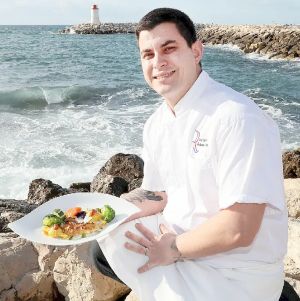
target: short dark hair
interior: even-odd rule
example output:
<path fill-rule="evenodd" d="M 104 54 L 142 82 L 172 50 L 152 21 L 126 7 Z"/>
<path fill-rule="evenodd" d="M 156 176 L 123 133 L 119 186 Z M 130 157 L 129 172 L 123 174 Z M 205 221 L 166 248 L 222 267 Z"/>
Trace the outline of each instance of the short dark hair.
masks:
<path fill-rule="evenodd" d="M 191 47 L 193 43 L 197 40 L 197 37 L 195 27 L 192 21 L 186 14 L 179 10 L 171 8 L 158 8 L 151 11 L 144 16 L 139 22 L 137 26 L 135 31 L 137 39 L 139 39 L 140 32 L 144 30 L 151 30 L 159 24 L 167 22 L 174 23 L 182 37 L 185 39 L 189 47 Z"/>

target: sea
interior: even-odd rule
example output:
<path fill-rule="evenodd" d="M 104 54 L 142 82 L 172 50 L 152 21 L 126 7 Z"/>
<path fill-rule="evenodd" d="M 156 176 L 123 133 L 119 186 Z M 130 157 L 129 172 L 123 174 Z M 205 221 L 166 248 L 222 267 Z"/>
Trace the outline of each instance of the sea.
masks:
<path fill-rule="evenodd" d="M 59 34 L 58 31 L 66 26 L 0 26 L 0 199 L 26 199 L 30 182 L 37 178 L 45 178 L 66 188 L 73 182 L 89 182 L 112 155 L 119 153 L 141 154 L 143 125 L 147 119 L 161 103 L 162 99 L 148 87 L 143 78 L 136 41 L 134 34 L 92 35 Z M 256 54 L 245 54 L 233 46 L 205 46 L 205 53 L 202 63 L 205 70 L 215 79 L 249 96 L 278 123 L 282 141 L 282 151 L 298 148 L 300 144 L 300 61 L 270 60 Z"/>

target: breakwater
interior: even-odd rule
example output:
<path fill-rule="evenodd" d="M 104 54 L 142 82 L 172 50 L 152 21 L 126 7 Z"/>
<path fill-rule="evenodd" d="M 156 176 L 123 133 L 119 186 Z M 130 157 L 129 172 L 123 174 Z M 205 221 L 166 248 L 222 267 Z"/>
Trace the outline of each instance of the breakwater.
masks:
<path fill-rule="evenodd" d="M 198 38 L 205 44 L 211 45 L 226 44 L 236 45 L 243 51 L 246 53 L 252 53 L 252 52 L 264 55 L 271 59 L 289 59 L 291 60 L 300 58 L 300 25 L 223 25 L 195 24 Z M 69 34 L 107 34 L 130 33 L 134 33 L 136 25 L 136 23 L 103 23 L 98 25 L 86 23 L 71 26 L 61 30 L 60 33 Z"/>
<path fill-rule="evenodd" d="M 199 26 L 197 31 L 198 37 L 203 43 L 212 45 L 221 44 L 229 44 L 238 46 L 243 51 L 246 53 L 250 53 L 254 52 L 260 54 L 265 55 L 269 58 L 278 59 L 298 59 L 300 56 L 300 26 L 294 25 L 205 25 L 203 26 Z"/>
<path fill-rule="evenodd" d="M 83 23 L 81 24 L 73 25 L 70 27 L 66 27 L 66 28 L 59 31 L 59 33 L 68 34 L 109 34 L 128 33 L 134 33 L 135 29 L 136 23 L 102 23 L 98 25 L 97 24 Z"/>

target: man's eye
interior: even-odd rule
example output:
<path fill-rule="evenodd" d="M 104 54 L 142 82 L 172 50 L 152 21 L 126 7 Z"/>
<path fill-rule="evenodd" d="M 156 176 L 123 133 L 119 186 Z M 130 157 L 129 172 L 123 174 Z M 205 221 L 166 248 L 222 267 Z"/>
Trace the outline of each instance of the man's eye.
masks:
<path fill-rule="evenodd" d="M 153 57 L 153 53 L 146 53 L 143 55 L 143 59 L 147 59 L 145 60 L 150 59 Z"/>
<path fill-rule="evenodd" d="M 164 50 L 165 53 L 171 53 L 172 52 L 177 48 L 173 46 L 171 47 L 166 47 Z"/>

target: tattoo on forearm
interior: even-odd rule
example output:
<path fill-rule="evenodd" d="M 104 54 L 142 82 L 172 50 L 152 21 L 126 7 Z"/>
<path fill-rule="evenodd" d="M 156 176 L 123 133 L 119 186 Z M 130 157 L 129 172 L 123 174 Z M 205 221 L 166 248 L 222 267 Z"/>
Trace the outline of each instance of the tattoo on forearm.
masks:
<path fill-rule="evenodd" d="M 148 200 L 155 201 L 161 201 L 163 198 L 160 196 L 155 194 L 154 192 L 145 190 L 141 188 L 136 188 L 130 192 L 122 195 L 121 197 L 126 199 L 127 201 L 132 202 L 138 201 L 141 202 Z"/>

